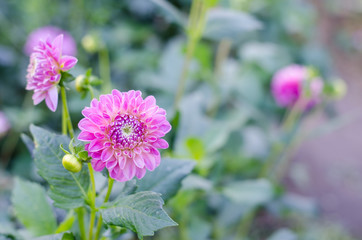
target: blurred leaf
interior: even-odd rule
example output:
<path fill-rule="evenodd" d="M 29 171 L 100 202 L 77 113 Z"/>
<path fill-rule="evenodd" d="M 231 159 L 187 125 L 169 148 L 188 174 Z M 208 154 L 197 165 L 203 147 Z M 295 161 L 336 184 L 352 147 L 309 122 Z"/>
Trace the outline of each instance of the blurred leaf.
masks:
<path fill-rule="evenodd" d="M 202 141 L 198 138 L 191 137 L 187 139 L 186 138 L 186 143 L 185 143 L 190 153 L 192 158 L 199 161 L 205 157 L 205 149 Z"/>
<path fill-rule="evenodd" d="M 75 238 L 73 234 L 68 232 L 64 233 L 62 233 L 50 235 L 40 237 L 32 239 L 33 240 L 75 240 Z"/>
<path fill-rule="evenodd" d="M 169 21 L 174 22 L 178 24 L 183 27 L 185 27 L 187 20 L 185 16 L 177 9 L 167 1 L 163 0 L 151 0 L 154 4 L 158 6 L 163 12 L 165 16 Z"/>
<path fill-rule="evenodd" d="M 34 160 L 39 174 L 50 184 L 49 195 L 54 201 L 54 205 L 60 208 L 69 209 L 76 208 L 84 205 L 84 201 L 82 192 L 80 186 L 86 191 L 88 190 L 89 182 L 88 169 L 84 168 L 78 173 L 72 173 L 68 171 L 63 167 L 62 162 L 63 152 L 59 147 L 62 143 L 64 147 L 69 144 L 70 139 L 63 135 L 57 135 L 39 127 L 31 125 L 30 130 L 34 138 L 35 145 Z"/>
<path fill-rule="evenodd" d="M 212 40 L 219 41 L 226 38 L 232 40 L 239 40 L 246 33 L 258 30 L 262 28 L 262 23 L 249 14 L 234 10 L 228 9 L 219 8 L 215 8 L 208 11 L 206 19 L 206 24 L 205 29 L 203 35 L 204 37 Z"/>
<path fill-rule="evenodd" d="M 273 73 L 277 70 L 286 65 L 292 62 L 291 56 L 287 50 L 284 46 L 272 43 L 250 42 L 245 44 L 240 48 L 239 52 L 239 56 L 243 61 L 256 64 L 269 73 Z M 278 61 L 274 60 L 278 58 Z"/>
<path fill-rule="evenodd" d="M 281 203 L 283 204 L 284 208 L 291 209 L 293 212 L 302 214 L 309 217 L 313 217 L 317 216 L 318 212 L 318 207 L 316 202 L 314 199 L 296 194 L 290 193 L 286 193 L 281 199 Z"/>
<path fill-rule="evenodd" d="M 223 193 L 231 200 L 236 203 L 247 206 L 252 207 L 256 206 L 261 205 L 269 201 L 273 198 L 273 187 L 271 183 L 265 179 L 259 179 L 255 180 L 247 180 L 229 183 L 223 190 Z"/>
<path fill-rule="evenodd" d="M 202 69 L 207 70 L 212 68 L 212 58 L 213 60 L 212 53 L 212 49 L 209 44 L 206 44 L 202 42 L 201 42 L 199 43 L 198 44 L 196 50 L 195 48 L 194 56 L 198 61 L 200 64 Z"/>
<path fill-rule="evenodd" d="M 15 184 L 14 189 L 12 195 L 12 202 L 14 209 L 15 215 L 24 226 L 35 236 L 39 236 L 54 233 L 56 229 L 56 220 L 51 208 L 46 199 L 46 195 L 44 189 L 39 185 L 35 183 L 24 181 L 18 178 L 15 178 Z"/>
<path fill-rule="evenodd" d="M 194 217 L 192 217 L 190 223 L 189 221 L 188 231 L 190 240 L 208 240 L 212 230 L 212 227 L 210 223 L 196 216 Z"/>
<path fill-rule="evenodd" d="M 101 215 L 102 213 L 104 223 L 108 225 L 113 225 L 127 228 L 137 233 L 138 237 L 143 240 L 143 236 L 153 236 L 155 231 L 165 227 L 178 225 L 167 215 L 167 213 L 161 208 L 164 203 L 159 193 L 149 192 L 140 192 L 135 194 L 123 197 L 114 202 L 107 203 L 105 206 L 100 209 Z"/>
<path fill-rule="evenodd" d="M 137 180 L 138 187 L 136 192 L 147 191 L 152 191 L 157 192 L 162 194 L 162 198 L 166 201 L 175 195 L 181 186 L 181 182 L 191 171 L 195 165 L 195 161 L 173 159 L 167 158 L 162 160 L 160 166 L 151 172 L 147 172 L 143 179 Z"/>
<path fill-rule="evenodd" d="M 207 191 L 211 190 L 213 187 L 213 183 L 209 180 L 198 175 L 193 174 L 189 174 L 182 182 L 182 189 L 187 190 L 191 190 L 198 189 L 202 190 Z"/>
<path fill-rule="evenodd" d="M 296 234 L 292 231 L 288 229 L 284 228 L 278 230 L 270 236 L 267 240 L 298 240 L 298 238 Z"/>

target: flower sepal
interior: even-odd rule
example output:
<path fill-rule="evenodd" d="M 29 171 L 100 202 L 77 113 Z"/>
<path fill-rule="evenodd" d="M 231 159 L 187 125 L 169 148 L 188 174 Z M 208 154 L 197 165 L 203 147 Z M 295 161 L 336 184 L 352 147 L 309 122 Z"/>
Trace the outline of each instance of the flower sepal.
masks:
<path fill-rule="evenodd" d="M 64 86 L 64 83 L 68 83 L 74 81 L 76 78 L 71 74 L 70 73 L 61 71 L 61 78 L 59 84 L 60 86 Z"/>

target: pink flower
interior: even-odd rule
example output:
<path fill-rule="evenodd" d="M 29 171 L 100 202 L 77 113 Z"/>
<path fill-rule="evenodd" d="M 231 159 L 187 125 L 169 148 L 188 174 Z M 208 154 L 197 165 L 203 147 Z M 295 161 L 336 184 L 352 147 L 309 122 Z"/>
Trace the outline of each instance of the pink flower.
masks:
<path fill-rule="evenodd" d="M 39 41 L 53 41 L 58 35 L 63 34 L 64 38 L 63 43 L 63 47 L 62 51 L 65 55 L 69 55 L 74 56 L 77 54 L 77 48 L 76 43 L 72 36 L 66 31 L 54 26 L 44 26 L 33 31 L 28 37 L 24 47 L 24 52 L 28 55 L 30 56 L 34 49 L 34 47 L 38 45 Z"/>
<path fill-rule="evenodd" d="M 11 126 L 7 118 L 4 113 L 0 111 L 0 137 L 1 137 L 9 130 Z"/>
<path fill-rule="evenodd" d="M 61 71 L 66 71 L 72 68 L 77 62 L 77 58 L 70 56 L 62 56 L 63 35 L 58 35 L 51 43 L 49 40 L 43 41 L 39 41 L 39 44 L 35 47 L 33 52 L 30 57 L 30 63 L 27 70 L 27 83 L 26 90 L 34 90 L 33 99 L 35 105 L 39 104 L 44 98 L 49 109 L 54 112 L 56 110 L 58 101 L 58 91 L 57 86 L 61 78 Z"/>
<path fill-rule="evenodd" d="M 160 164 L 160 154 L 157 148 L 164 149 L 168 148 L 168 143 L 161 138 L 170 131 L 171 127 L 170 123 L 166 120 L 166 111 L 156 105 L 156 101 L 153 96 L 149 96 L 143 99 L 140 91 L 119 92 L 118 90 L 113 90 L 111 94 L 101 95 L 99 100 L 93 99 L 90 107 L 86 107 L 82 112 L 85 118 L 80 121 L 78 125 L 81 130 L 78 139 L 82 141 L 89 142 L 85 147 L 92 159 L 91 163 L 95 171 L 102 171 L 105 167 L 109 170 L 110 177 L 122 182 L 130 180 L 135 176 L 140 179 L 145 175 L 146 169 L 152 171 Z"/>
<path fill-rule="evenodd" d="M 301 96 L 305 99 L 305 107 L 308 108 L 314 106 L 319 100 L 320 95 L 323 89 L 323 81 L 319 78 L 315 78 L 310 81 L 308 86 L 305 85 L 309 82 L 308 75 L 308 70 L 306 67 L 298 65 L 292 65 L 285 67 L 276 72 L 272 80 L 271 89 L 273 95 L 275 100 L 279 106 L 284 107 L 292 107 Z M 306 87 L 309 87 L 310 94 L 305 94 Z"/>

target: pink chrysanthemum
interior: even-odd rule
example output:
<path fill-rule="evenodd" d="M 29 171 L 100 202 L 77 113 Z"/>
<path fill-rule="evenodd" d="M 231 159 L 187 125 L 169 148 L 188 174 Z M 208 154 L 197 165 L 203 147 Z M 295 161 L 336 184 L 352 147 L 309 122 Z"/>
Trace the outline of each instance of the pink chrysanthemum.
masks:
<path fill-rule="evenodd" d="M 63 54 L 67 55 L 74 56 L 77 54 L 77 48 L 76 43 L 72 36 L 66 31 L 57 27 L 53 26 L 45 26 L 37 29 L 30 33 L 24 46 L 24 50 L 26 54 L 30 56 L 33 51 L 34 47 L 38 45 L 39 41 L 45 41 L 49 39 L 49 41 L 53 41 L 55 38 L 61 34 L 63 34 L 64 37 L 62 49 Z"/>
<path fill-rule="evenodd" d="M 308 86 L 310 91 L 310 96 L 304 96 L 305 85 L 308 80 L 308 70 L 306 67 L 298 65 L 291 65 L 277 71 L 274 76 L 272 80 L 271 89 L 273 96 L 278 105 L 282 107 L 290 107 L 294 105 L 297 101 L 303 95 L 305 102 L 306 100 L 304 107 L 309 108 L 316 104 L 319 101 L 320 95 L 323 89 L 323 81 L 319 78 L 312 79 L 312 80 Z"/>
<path fill-rule="evenodd" d="M 160 154 L 157 148 L 164 149 L 168 148 L 168 143 L 161 138 L 172 128 L 166 117 L 166 111 L 156 105 L 156 101 L 153 96 L 149 96 L 143 99 L 140 91 L 119 92 L 118 90 L 113 90 L 111 94 L 101 95 L 99 100 L 93 99 L 90 107 L 86 107 L 82 112 L 85 118 L 80 121 L 78 125 L 81 131 L 78 137 L 79 140 L 89 142 L 85 147 L 92 159 L 91 163 L 95 171 L 101 171 L 105 167 L 109 170 L 110 177 L 122 182 L 130 180 L 135 176 L 140 179 L 145 175 L 146 169 L 153 171 L 160 163 Z"/>
<path fill-rule="evenodd" d="M 34 51 L 31 55 L 27 71 L 27 83 L 26 90 L 34 90 L 33 99 L 35 106 L 45 99 L 45 101 L 50 110 L 54 112 L 56 110 L 58 102 L 58 90 L 57 86 L 61 78 L 61 71 L 67 71 L 73 67 L 77 62 L 77 58 L 70 56 L 62 56 L 63 35 L 58 35 L 51 43 L 49 40 L 43 41 L 39 41 L 38 45 L 34 47 Z"/>

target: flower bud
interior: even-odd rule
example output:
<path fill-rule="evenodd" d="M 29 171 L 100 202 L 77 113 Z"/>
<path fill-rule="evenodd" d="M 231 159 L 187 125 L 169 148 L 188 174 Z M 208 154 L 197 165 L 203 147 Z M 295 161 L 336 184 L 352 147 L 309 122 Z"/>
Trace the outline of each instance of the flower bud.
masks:
<path fill-rule="evenodd" d="M 340 99 L 344 97 L 347 91 L 347 86 L 343 80 L 335 80 L 326 85 L 324 89 L 324 94 L 328 97 L 332 98 L 333 99 Z"/>
<path fill-rule="evenodd" d="M 65 154 L 62 160 L 62 165 L 63 163 L 64 168 L 71 172 L 77 173 L 77 172 L 81 171 L 82 167 L 82 162 L 74 156 L 70 154 Z"/>
<path fill-rule="evenodd" d="M 80 75 L 76 77 L 75 82 L 75 87 L 78 92 L 84 92 L 82 91 L 86 90 L 86 84 L 87 86 L 86 80 L 86 76 L 84 75 Z"/>
<path fill-rule="evenodd" d="M 99 41 L 97 37 L 91 34 L 87 34 L 82 38 L 81 43 L 83 47 L 86 51 L 90 53 L 94 53 L 98 51 L 99 49 Z"/>

